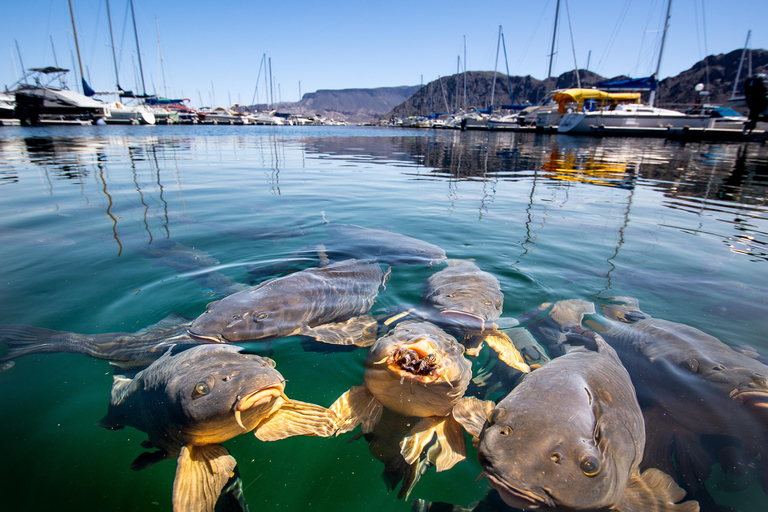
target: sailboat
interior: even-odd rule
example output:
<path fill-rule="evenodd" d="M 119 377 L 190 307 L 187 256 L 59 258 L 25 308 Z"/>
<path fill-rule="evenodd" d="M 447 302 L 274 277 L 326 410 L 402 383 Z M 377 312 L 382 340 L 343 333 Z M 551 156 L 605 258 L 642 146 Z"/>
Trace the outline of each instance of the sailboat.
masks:
<path fill-rule="evenodd" d="M 642 91 L 650 91 L 650 98 L 648 106 L 637 102 L 613 102 L 601 106 L 602 108 L 586 109 L 583 102 L 576 100 L 567 105 L 561 99 L 560 110 L 567 108 L 571 110 L 563 115 L 557 129 L 558 133 L 577 134 L 660 135 L 698 132 L 702 130 L 741 131 L 747 118 L 728 108 L 703 105 L 685 113 L 675 110 L 660 108 L 654 105 L 657 83 L 669 21 L 672 1 L 668 0 L 666 14 L 656 70 L 652 76 L 646 78 L 597 83 L 597 89 L 610 93 L 638 93 Z M 704 87 L 701 83 L 695 90 L 700 93 Z"/>
<path fill-rule="evenodd" d="M 143 104 L 135 105 L 126 105 L 119 101 L 108 103 L 111 116 L 106 119 L 107 124 L 133 124 L 154 125 L 156 122 L 155 114 L 149 106 Z M 118 94 L 124 94 L 125 92 L 120 85 L 118 67 L 114 42 L 109 4 L 109 0 L 106 0 L 107 16 L 110 33 L 110 37 L 116 81 L 117 91 Z"/>

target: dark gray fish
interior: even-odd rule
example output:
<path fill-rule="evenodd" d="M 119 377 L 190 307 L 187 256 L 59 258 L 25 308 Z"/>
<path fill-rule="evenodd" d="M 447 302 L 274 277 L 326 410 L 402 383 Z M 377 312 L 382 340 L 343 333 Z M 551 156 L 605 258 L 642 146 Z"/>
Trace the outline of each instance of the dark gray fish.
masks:
<path fill-rule="evenodd" d="M 143 369 L 161 356 L 172 346 L 199 343 L 191 338 L 187 332 L 192 320 L 173 313 L 157 323 L 132 333 L 114 333 L 84 334 L 20 325 L 0 325 L 0 341 L 8 346 L 8 350 L 0 359 L 0 371 L 9 368 L 13 359 L 26 355 L 44 353 L 73 353 L 107 361 L 119 368 L 119 372 L 124 374 Z"/>
<path fill-rule="evenodd" d="M 140 470 L 167 458 L 177 458 L 177 468 L 173 488 L 173 510 L 213 512 L 216 501 L 232 476 L 237 463 L 221 443 L 252 430 L 259 439 L 272 441 L 295 435 L 326 436 L 332 435 L 336 427 L 333 413 L 322 407 L 286 399 L 284 391 L 285 381 L 269 359 L 241 352 L 243 348 L 227 345 L 175 346 L 131 379 L 115 375 L 108 414 L 98 423 L 105 428 L 118 429 L 130 426 L 148 434 L 148 441 L 141 446 L 158 448 L 153 452 L 145 452 L 134 461 L 130 468 Z"/>
<path fill-rule="evenodd" d="M 364 383 L 345 392 L 330 408 L 336 415 L 339 428 L 337 434 L 353 430 L 358 425 L 362 425 L 362 432 L 368 441 L 371 453 L 385 464 L 385 480 L 391 490 L 402 480 L 398 498 L 406 498 L 422 474 L 431 466 L 436 466 L 437 471 L 447 470 L 467 456 L 463 432 L 464 416 L 472 417 L 476 399 L 464 397 L 471 375 L 471 362 L 464 357 L 463 347 L 451 335 L 429 322 L 406 321 L 399 324 L 388 334 L 378 339 L 370 349 L 365 362 Z"/>
<path fill-rule="evenodd" d="M 347 224 L 325 223 L 325 229 L 330 238 L 323 244 L 323 252 L 326 259 L 332 261 L 349 258 L 362 259 L 375 259 L 381 263 L 393 266 L 402 265 L 417 265 L 422 264 L 431 265 L 445 259 L 446 255 L 445 251 L 436 245 L 421 240 L 397 233 Z"/>
<path fill-rule="evenodd" d="M 498 329 L 497 323 L 502 313 L 504 297 L 498 279 L 491 274 L 480 269 L 474 262 L 467 260 L 451 260 L 448 267 L 429 277 L 422 293 L 421 306 L 418 314 L 448 329 L 461 333 L 464 343 L 468 348 L 468 355 L 477 355 L 484 341 L 498 353 L 500 359 L 508 365 L 523 373 L 529 372 L 530 368 L 510 338 Z"/>
<path fill-rule="evenodd" d="M 691 501 L 675 505 L 685 494 L 667 474 L 655 469 L 639 471 L 645 440 L 643 417 L 630 378 L 613 349 L 595 335 L 596 352 L 579 347 L 532 372 L 492 410 L 479 437 L 478 456 L 484 475 L 509 506 L 525 509 L 584 511 L 620 510 L 624 512 L 673 511 L 698 512 L 698 503 Z"/>
<path fill-rule="evenodd" d="M 648 426 L 643 467 L 657 467 L 670 474 L 674 474 L 690 494 L 703 503 L 713 501 L 704 484 L 711 474 L 711 467 L 730 450 L 729 444 L 739 444 L 743 460 L 758 465 L 764 489 L 768 489 L 768 466 L 758 460 L 768 453 L 768 367 L 738 348 L 732 348 L 716 338 L 690 326 L 652 317 L 639 310 L 636 299 L 616 298 L 619 303 L 602 306 L 606 317 L 596 317 L 594 303 L 581 300 L 571 300 L 542 305 L 538 310 L 539 318 L 527 326 L 550 349 L 566 350 L 569 344 L 584 342 L 586 332 L 581 324 L 597 331 L 616 351 L 631 377 Z M 719 438 L 726 444 L 722 446 L 705 442 L 707 438 Z"/>
<path fill-rule="evenodd" d="M 251 341 L 299 334 L 312 337 L 323 342 L 344 345 L 354 344 L 368 347 L 375 339 L 375 320 L 369 317 L 358 318 L 370 311 L 382 285 L 388 276 L 377 262 L 372 260 L 347 260 L 326 267 L 309 269 L 271 280 L 249 289 L 226 297 L 209 305 L 206 311 L 191 323 L 189 332 L 193 337 L 204 341 L 225 342 Z"/>
<path fill-rule="evenodd" d="M 661 411 L 666 428 L 657 427 L 656 431 L 663 440 L 653 443 L 656 451 L 647 455 L 661 466 L 672 466 L 673 453 L 668 446 L 675 446 L 674 458 L 689 491 L 699 492 L 719 454 L 715 453 L 708 458 L 701 444 L 702 436 L 723 436 L 737 439 L 747 459 L 768 455 L 768 366 L 747 354 L 738 347 L 734 348 L 716 338 L 688 325 L 651 317 L 640 310 L 634 298 L 616 298 L 623 303 L 602 306 L 605 318 L 592 317 L 583 323 L 599 332 L 616 350 L 633 379 L 642 404 Z M 764 492 L 768 492 L 768 464 L 762 462 L 760 472 Z"/>

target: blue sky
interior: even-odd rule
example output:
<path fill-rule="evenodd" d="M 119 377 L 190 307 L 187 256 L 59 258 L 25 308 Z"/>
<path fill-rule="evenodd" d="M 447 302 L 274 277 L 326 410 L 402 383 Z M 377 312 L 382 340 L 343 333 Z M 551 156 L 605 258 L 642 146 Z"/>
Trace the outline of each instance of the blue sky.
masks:
<path fill-rule="evenodd" d="M 251 104 L 263 54 L 271 59 L 275 101 L 297 101 L 302 94 L 320 89 L 365 88 L 420 84 L 456 73 L 458 56 L 464 61 L 465 39 L 467 70 L 494 70 L 499 26 L 503 26 L 510 74 L 546 78 L 557 0 L 460 1 L 456 0 L 324 1 L 287 0 L 268 2 L 249 1 L 133 0 L 147 92 L 190 99 L 193 106 L 205 105 Z M 655 70 L 667 0 L 561 0 L 553 76 L 574 68 L 574 50 L 579 67 L 589 69 L 609 78 L 617 75 L 646 76 Z M 768 2 L 764 0 L 674 0 L 660 74 L 664 78 L 687 69 L 708 54 L 727 53 L 743 46 L 748 30 L 752 30 L 750 48 L 768 48 Z M 0 81 L 9 87 L 21 72 L 16 41 L 26 68 L 54 65 L 53 44 L 60 67 L 76 68 L 70 15 L 67 0 L 4 0 L 0 22 Z M 115 76 L 110 46 L 105 0 L 72 0 L 85 74 L 94 90 L 114 90 Z M 109 1 L 122 88 L 141 91 L 136 46 L 127 0 Z M 263 69 L 259 79 L 258 100 L 265 101 L 265 80 Z M 498 71 L 506 72 L 503 51 L 498 60 Z M 69 78 L 70 87 L 75 89 L 75 79 Z"/>

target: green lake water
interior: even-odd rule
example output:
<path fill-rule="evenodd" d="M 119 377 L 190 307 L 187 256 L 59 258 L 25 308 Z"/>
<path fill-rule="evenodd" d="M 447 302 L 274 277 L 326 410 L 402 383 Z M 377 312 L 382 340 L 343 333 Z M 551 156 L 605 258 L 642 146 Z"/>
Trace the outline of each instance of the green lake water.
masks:
<path fill-rule="evenodd" d="M 2 128 L 0 136 L 0 324 L 21 324 L 82 333 L 133 332 L 176 312 L 195 318 L 215 296 L 156 250 L 173 243 L 189 248 L 213 270 L 247 284 L 250 269 L 276 264 L 325 239 L 323 219 L 399 233 L 440 245 L 450 258 L 473 259 L 481 269 L 497 276 L 504 294 L 504 317 L 515 318 L 545 302 L 576 298 L 600 302 L 616 296 L 634 296 L 649 315 L 694 326 L 733 346 L 748 345 L 768 358 L 768 148 L 762 144 L 684 143 L 659 139 L 570 137 L 551 135 L 344 127 L 138 127 Z M 107 411 L 112 377 L 106 362 L 70 354 L 43 354 L 18 358 L 14 367 L 0 374 L 0 485 L 4 510 L 170 510 L 175 461 L 165 461 L 138 473 L 128 469 L 146 435 L 132 428 L 112 432 L 95 425 Z M 382 465 L 352 433 L 326 439 L 305 437 L 264 444 L 248 433 L 224 444 L 238 462 L 250 511 L 408 511 L 411 506 L 384 487 Z M 298 337 L 253 345 L 276 361 L 290 398 L 328 406 L 349 387 L 362 383 L 365 350 L 326 352 L 307 351 Z M 467 505 L 483 498 L 490 488 L 470 445 L 467 459 L 446 472 L 428 471 L 415 487 L 410 497 Z M 737 478 L 714 469 L 708 485 L 717 502 L 748 512 L 768 510 L 768 497 L 760 488 L 758 459 Z M 393 267 L 390 281 L 378 297 L 373 311 L 418 304 L 424 282 L 437 269 L 417 265 Z M 486 353 L 473 364 L 478 370 Z"/>

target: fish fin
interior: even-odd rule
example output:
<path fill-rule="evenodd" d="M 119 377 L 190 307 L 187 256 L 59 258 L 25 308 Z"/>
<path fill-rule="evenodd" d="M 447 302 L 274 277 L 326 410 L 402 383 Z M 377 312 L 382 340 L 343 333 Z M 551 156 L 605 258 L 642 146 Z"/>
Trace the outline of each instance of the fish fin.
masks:
<path fill-rule="evenodd" d="M 460 399 L 454 408 L 452 414 L 455 420 L 477 441 L 489 414 L 495 407 L 494 402 L 487 400 L 483 401 L 471 396 L 467 396 Z"/>
<path fill-rule="evenodd" d="M 175 312 L 170 314 L 158 322 L 141 329 L 133 335 L 144 337 L 153 337 L 162 335 L 173 329 L 174 329 L 186 323 L 191 323 L 192 319 Z"/>
<path fill-rule="evenodd" d="M 546 351 L 530 333 L 525 327 L 516 327 L 505 331 L 511 340 L 515 347 L 520 353 L 525 361 L 532 369 L 537 368 L 550 361 L 550 359 Z"/>
<path fill-rule="evenodd" d="M 203 446 L 183 446 L 179 455 L 173 488 L 173 512 L 213 512 L 216 503 L 222 490 L 233 474 L 237 462 L 222 445 L 205 445 Z"/>
<path fill-rule="evenodd" d="M 293 400 L 285 403 L 274 413 L 256 427 L 253 434 L 261 441 L 274 441 L 297 435 L 328 437 L 334 434 L 337 428 L 335 412 L 318 405 Z"/>
<path fill-rule="evenodd" d="M 165 450 L 157 450 L 152 452 L 144 452 L 137 457 L 130 465 L 130 469 L 134 471 L 141 471 L 159 462 L 161 462 L 171 457 Z"/>
<path fill-rule="evenodd" d="M 549 315 L 555 322 L 562 326 L 580 325 L 585 314 L 595 314 L 596 311 L 594 303 L 581 299 L 566 300 L 558 301 L 553 305 Z"/>
<path fill-rule="evenodd" d="M 368 390 L 364 385 L 352 387 L 338 398 L 330 407 L 329 409 L 335 413 L 337 420 L 337 428 L 336 435 L 353 430 L 357 425 L 362 424 L 362 429 L 363 433 L 371 432 L 381 416 L 383 410 L 383 406 Z"/>
<path fill-rule="evenodd" d="M 325 343 L 339 345 L 355 345 L 361 347 L 369 347 L 376 341 L 377 327 L 377 321 L 370 315 L 362 315 L 364 316 L 354 317 L 344 322 L 331 323 L 325 324 L 312 328 L 305 326 L 299 329 L 296 333 L 315 338 L 318 341 Z"/>
<path fill-rule="evenodd" d="M 122 375 L 113 375 L 113 385 L 111 391 L 111 395 L 107 413 L 102 419 L 97 422 L 97 425 L 112 430 L 118 430 L 124 428 L 124 421 L 117 410 L 139 385 L 138 380 L 128 378 Z"/>
<path fill-rule="evenodd" d="M 672 477 L 656 468 L 646 469 L 641 475 L 638 470 L 630 478 L 619 506 L 614 509 L 620 512 L 699 512 L 699 505 L 697 501 L 678 502 L 685 497 L 686 492 L 675 483 Z"/>
<path fill-rule="evenodd" d="M 450 469 L 458 462 L 466 458 L 466 448 L 461 425 L 451 416 L 434 417 L 421 418 L 400 444 L 401 454 L 408 464 L 413 464 L 419 461 L 423 453 L 429 446 L 435 437 L 440 449 L 438 454 L 437 452 L 434 462 L 438 472 Z"/>
<path fill-rule="evenodd" d="M 531 370 L 522 355 L 517 349 L 512 341 L 507 335 L 500 331 L 494 329 L 486 332 L 484 341 L 497 353 L 500 360 L 509 366 L 524 373 L 529 373 Z"/>

